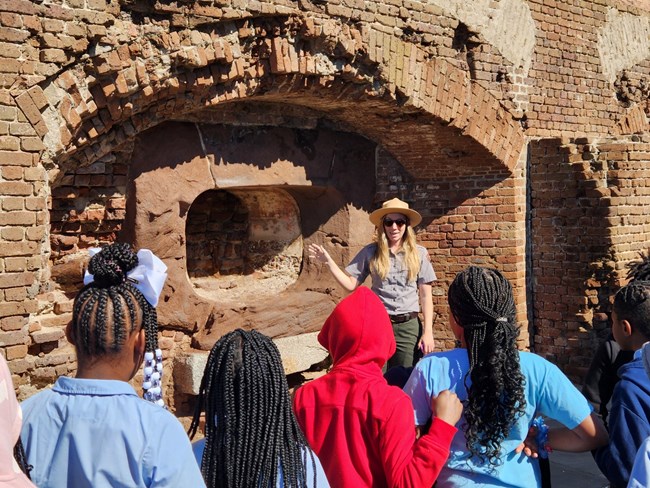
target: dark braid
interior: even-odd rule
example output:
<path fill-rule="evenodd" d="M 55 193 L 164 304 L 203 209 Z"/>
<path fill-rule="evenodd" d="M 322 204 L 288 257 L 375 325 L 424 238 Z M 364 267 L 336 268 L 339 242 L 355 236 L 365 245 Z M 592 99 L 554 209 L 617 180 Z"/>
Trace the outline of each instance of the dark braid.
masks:
<path fill-rule="evenodd" d="M 466 431 L 467 447 L 472 455 L 496 465 L 501 451 L 501 443 L 509 434 L 518 417 L 524 414 L 526 405 L 524 390 L 525 379 L 521 372 L 516 341 L 519 332 L 515 322 L 516 310 L 512 288 L 507 279 L 497 270 L 471 266 L 456 276 L 449 289 L 448 299 L 451 312 L 458 325 L 463 328 L 470 364 L 468 375 L 472 380 L 468 390 L 468 402 L 463 412 L 467 422 Z"/>
<path fill-rule="evenodd" d="M 18 465 L 27 478 L 31 480 L 30 473 L 34 466 L 28 464 L 26 456 L 22 442 L 19 437 L 14 447 L 14 457 Z"/>
<path fill-rule="evenodd" d="M 306 466 L 310 461 L 314 475 L 312 485 L 316 486 L 315 460 L 293 412 L 285 374 L 278 349 L 269 338 L 257 332 L 238 329 L 223 336 L 214 346 L 210 352 L 202 380 L 194 416 L 189 431 L 191 439 L 196 434 L 201 413 L 205 407 L 205 431 L 206 441 L 201 466 L 203 477 L 208 487 L 250 487 L 275 488 L 280 465 L 284 475 L 284 487 L 308 487 Z"/>
<path fill-rule="evenodd" d="M 120 351 L 130 334 L 141 328 L 145 330 L 146 344 L 146 351 L 153 353 L 158 347 L 158 327 L 156 310 L 127 277 L 127 273 L 138 265 L 138 257 L 129 245 L 124 243 L 115 243 L 103 248 L 89 260 L 88 272 L 93 275 L 93 281 L 84 287 L 75 298 L 73 308 L 72 331 L 77 352 L 80 357 L 100 356 Z"/>
<path fill-rule="evenodd" d="M 629 280 L 639 280 L 646 281 L 650 280 L 650 248 L 646 253 L 642 252 L 639 252 L 639 260 L 629 262 L 626 266 L 628 268 L 628 272 L 626 278 Z"/>
<path fill-rule="evenodd" d="M 613 309 L 617 316 L 618 320 L 627 320 L 635 331 L 639 331 L 646 340 L 650 340 L 650 281 L 638 280 L 633 280 L 627 285 L 620 289 L 615 295 Z"/>

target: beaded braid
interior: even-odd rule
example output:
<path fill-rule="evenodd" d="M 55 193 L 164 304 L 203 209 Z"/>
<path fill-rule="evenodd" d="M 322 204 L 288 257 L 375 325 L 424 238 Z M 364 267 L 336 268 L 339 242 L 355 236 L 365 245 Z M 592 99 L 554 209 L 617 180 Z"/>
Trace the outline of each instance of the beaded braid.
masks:
<path fill-rule="evenodd" d="M 31 480 L 30 473 L 34 466 L 28 464 L 27 459 L 22 442 L 19 437 L 18 440 L 14 447 L 14 457 L 18 465 L 23 473 Z"/>
<path fill-rule="evenodd" d="M 86 285 L 75 298 L 73 308 L 72 330 L 75 337 L 77 353 L 83 356 L 100 356 L 120 351 L 129 335 L 141 327 L 145 330 L 146 345 L 144 378 L 143 387 L 145 399 L 162 405 L 161 379 L 162 375 L 162 354 L 158 346 L 158 327 L 156 310 L 128 278 L 126 274 L 138 265 L 138 258 L 130 246 L 124 243 L 115 243 L 101 249 L 89 262 L 88 271 L 93 277 L 93 281 Z"/>
<path fill-rule="evenodd" d="M 627 285 L 621 288 L 615 295 L 613 309 L 619 320 L 626 320 L 631 324 L 635 331 L 639 331 L 647 340 L 650 340 L 650 281 L 642 280 L 633 280 Z"/>
<path fill-rule="evenodd" d="M 508 435 L 517 418 L 524 414 L 526 403 L 524 392 L 525 378 L 521 372 L 516 341 L 519 332 L 515 322 L 516 309 L 511 284 L 497 270 L 471 266 L 456 276 L 448 291 L 448 301 L 452 315 L 463 329 L 468 351 L 470 366 L 467 376 L 471 378 L 471 384 L 468 388 L 468 403 L 465 409 L 467 447 L 471 454 L 494 465 L 499 464 L 500 444 Z"/>
<path fill-rule="evenodd" d="M 311 485 L 316 486 L 315 460 L 293 412 L 285 374 L 278 349 L 269 338 L 257 332 L 238 329 L 223 336 L 214 346 L 210 352 L 202 380 L 194 416 L 188 432 L 192 439 L 197 432 L 201 412 L 205 409 L 205 429 L 206 441 L 201 466 L 203 477 L 208 487 L 276 487 L 279 466 L 283 472 L 285 486 L 299 488 L 308 486 L 306 464 L 311 461 L 314 475 Z"/>
<path fill-rule="evenodd" d="M 626 264 L 628 271 L 626 277 L 629 280 L 640 280 L 645 281 L 650 280 L 650 248 L 646 253 L 642 252 L 639 252 L 639 260 L 632 261 Z"/>

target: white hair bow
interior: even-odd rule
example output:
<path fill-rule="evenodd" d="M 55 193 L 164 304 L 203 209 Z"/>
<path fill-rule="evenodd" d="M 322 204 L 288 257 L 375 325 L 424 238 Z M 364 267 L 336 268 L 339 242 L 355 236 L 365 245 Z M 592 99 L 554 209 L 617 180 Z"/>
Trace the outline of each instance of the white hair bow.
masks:
<path fill-rule="evenodd" d="M 140 249 L 137 254 L 139 264 L 127 273 L 127 277 L 142 294 L 149 303 L 155 308 L 158 303 L 159 297 L 167 277 L 167 266 L 151 251 L 147 249 Z M 86 270 L 84 276 L 84 286 L 94 281 L 94 277 Z M 102 250 L 101 248 L 90 248 L 89 252 L 90 258 Z"/>

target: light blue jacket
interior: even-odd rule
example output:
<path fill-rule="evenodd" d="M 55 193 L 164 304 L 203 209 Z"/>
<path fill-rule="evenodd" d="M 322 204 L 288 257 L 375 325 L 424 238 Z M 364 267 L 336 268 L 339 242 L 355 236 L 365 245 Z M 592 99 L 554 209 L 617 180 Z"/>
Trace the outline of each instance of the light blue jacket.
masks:
<path fill-rule="evenodd" d="M 189 440 L 180 422 L 167 410 L 141 399 L 127 382 L 112 380 L 97 380 L 60 377 L 52 388 L 41 392 L 22 402 L 24 418 L 21 436 L 29 463 L 33 466 L 32 479 L 39 488 L 170 487 L 205 487 L 204 482 L 194 458 Z"/>

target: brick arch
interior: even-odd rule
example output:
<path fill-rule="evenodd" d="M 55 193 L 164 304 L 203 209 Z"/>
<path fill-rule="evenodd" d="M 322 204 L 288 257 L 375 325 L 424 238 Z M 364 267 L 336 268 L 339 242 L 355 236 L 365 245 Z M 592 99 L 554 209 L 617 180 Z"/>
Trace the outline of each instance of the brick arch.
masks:
<path fill-rule="evenodd" d="M 523 129 L 485 86 L 470 80 L 466 73 L 447 60 L 439 58 L 429 59 L 424 51 L 414 44 L 375 30 L 335 29 L 324 20 L 321 26 L 310 19 L 293 19 L 292 32 L 266 38 L 239 32 L 235 41 L 232 34 L 188 31 L 154 39 L 140 38 L 70 67 L 45 84 L 35 86 L 17 97 L 17 102 L 45 144 L 43 159 L 65 164 L 69 160 L 77 164 L 91 163 L 139 133 L 164 121 L 203 109 L 243 100 L 257 99 L 305 105 L 322 110 L 329 118 L 343 123 L 352 130 L 380 143 L 412 172 L 443 162 L 452 154 L 472 154 L 471 160 L 482 160 L 484 164 L 513 170 L 524 143 Z M 257 43 L 257 51 L 246 50 L 251 43 Z"/>

